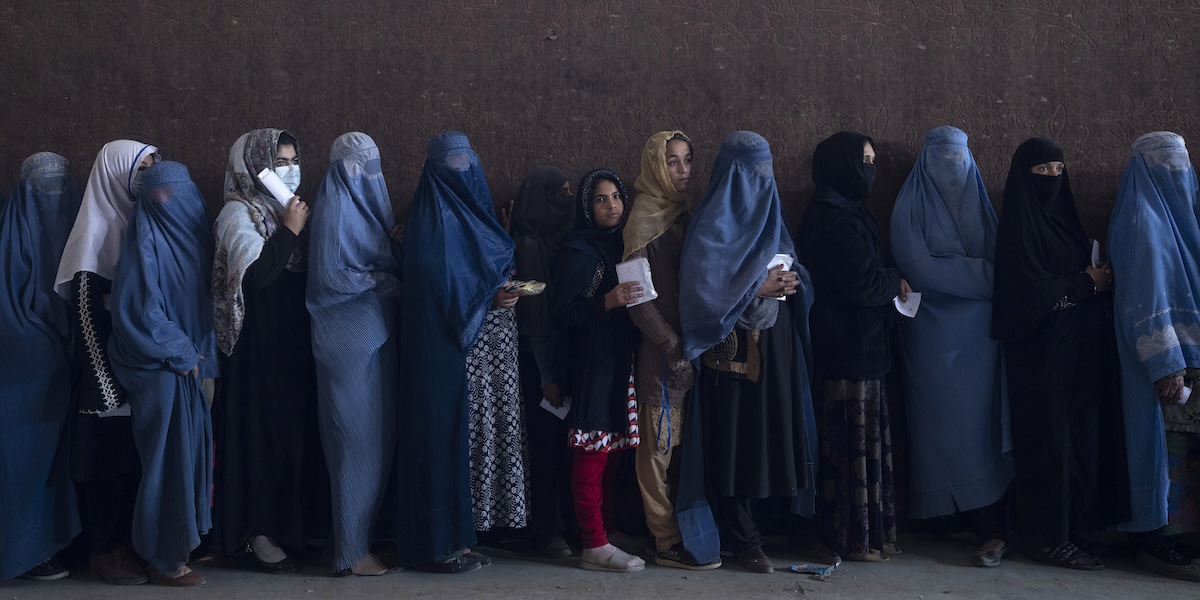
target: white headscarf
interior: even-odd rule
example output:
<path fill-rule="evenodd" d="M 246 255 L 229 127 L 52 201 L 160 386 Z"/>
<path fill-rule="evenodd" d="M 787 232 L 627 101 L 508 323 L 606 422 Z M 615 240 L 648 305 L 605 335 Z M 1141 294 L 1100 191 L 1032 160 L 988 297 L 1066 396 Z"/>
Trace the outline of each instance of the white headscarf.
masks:
<path fill-rule="evenodd" d="M 119 257 L 122 234 L 134 206 L 135 196 L 133 188 L 139 165 L 146 155 L 152 155 L 158 161 L 156 146 L 130 140 L 117 140 L 108 143 L 101 149 L 93 165 L 83 197 L 81 207 L 65 248 L 55 280 L 55 290 L 61 296 L 70 299 L 70 283 L 78 272 L 91 272 L 111 281 Z"/>

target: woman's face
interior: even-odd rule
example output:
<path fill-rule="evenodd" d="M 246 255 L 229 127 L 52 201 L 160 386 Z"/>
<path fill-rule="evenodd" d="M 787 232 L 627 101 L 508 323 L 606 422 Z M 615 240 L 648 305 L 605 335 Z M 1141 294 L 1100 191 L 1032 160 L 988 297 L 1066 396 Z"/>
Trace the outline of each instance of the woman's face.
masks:
<path fill-rule="evenodd" d="M 864 142 L 863 153 L 863 164 L 874 165 L 876 155 L 872 145 L 870 142 Z"/>
<path fill-rule="evenodd" d="M 274 162 L 274 167 L 283 167 L 291 165 L 299 165 L 300 161 L 295 146 L 290 144 L 282 144 L 277 146 L 277 151 Z"/>
<path fill-rule="evenodd" d="M 664 155 L 666 166 L 672 184 L 675 190 L 680 193 L 686 192 L 690 182 L 690 174 L 692 162 L 692 155 L 690 145 L 682 140 L 673 140 L 666 144 Z"/>
<path fill-rule="evenodd" d="M 554 197 L 559 198 L 571 198 L 573 195 L 570 186 L 570 181 L 565 181 Z"/>
<path fill-rule="evenodd" d="M 621 221 L 624 210 L 624 204 L 617 187 L 613 182 L 606 180 L 600 180 L 594 187 L 592 195 L 592 205 L 593 219 L 597 228 L 611 228 L 617 226 Z"/>
<path fill-rule="evenodd" d="M 1060 161 L 1051 161 L 1035 165 L 1030 168 L 1030 172 L 1036 175 L 1051 177 L 1059 176 L 1063 174 L 1065 167 L 1064 163 Z"/>

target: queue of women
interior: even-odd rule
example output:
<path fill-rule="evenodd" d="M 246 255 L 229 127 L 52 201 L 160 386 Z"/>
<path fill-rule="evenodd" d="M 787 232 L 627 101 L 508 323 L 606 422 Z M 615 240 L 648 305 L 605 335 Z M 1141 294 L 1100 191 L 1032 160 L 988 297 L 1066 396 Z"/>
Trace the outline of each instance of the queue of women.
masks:
<path fill-rule="evenodd" d="M 1062 147 L 1047 138 L 1028 139 L 1014 153 L 998 220 L 962 130 L 945 126 L 931 130 L 892 211 L 889 261 L 879 223 L 865 204 L 875 176 L 873 139 L 845 131 L 820 142 L 813 155 L 814 194 L 795 232 L 785 225 L 767 139 L 743 130 L 725 137 L 699 202 L 691 185 L 692 141 L 682 131 L 657 132 L 646 142 L 632 190 L 616 172 L 598 168 L 573 181 L 553 166 L 532 170 L 502 225 L 477 155 L 462 132 L 434 137 L 406 223 L 396 223 L 374 140 L 361 132 L 339 136 L 314 201 L 275 199 L 261 177 L 272 169 L 294 194 L 300 183 L 300 144 L 290 132 L 263 128 L 241 136 L 230 149 L 222 210 L 213 222 L 186 166 L 161 159 L 155 146 L 121 139 L 102 147 L 82 194 L 67 175 L 67 159 L 44 151 L 24 161 L 19 187 L 0 210 L 0 410 L 0 578 L 58 579 L 68 572 L 55 556 L 82 532 L 90 548 L 90 572 L 108 584 L 202 585 L 206 579 L 187 565 L 203 534 L 224 563 L 270 573 L 296 572 L 314 540 L 326 540 L 321 560 L 337 575 L 380 576 L 398 567 L 449 574 L 476 571 L 492 561 L 473 546 L 523 531 L 525 551 L 565 559 L 579 546 L 582 569 L 626 573 L 657 565 L 695 570 L 720 568 L 722 551 L 752 573 L 772 573 L 760 526 L 783 513 L 829 558 L 880 563 L 900 554 L 886 378 L 895 368 L 902 380 L 911 438 L 910 517 L 960 517 L 978 539 L 974 565 L 1000 566 L 1011 533 L 1032 559 L 1080 571 L 1104 568 L 1091 534 L 1103 530 L 1128 531 L 1140 568 L 1200 582 L 1200 552 L 1180 537 L 1200 528 L 1200 400 L 1190 394 L 1200 375 L 1200 227 L 1196 177 L 1181 136 L 1163 131 L 1135 139 L 1113 212 L 1105 263 L 1080 225 Z M 618 472 L 634 472 L 652 542 L 644 549 L 616 547 Z M 649 280 L 623 281 L 617 265 L 644 259 Z M 896 309 L 920 291 L 915 317 Z"/>

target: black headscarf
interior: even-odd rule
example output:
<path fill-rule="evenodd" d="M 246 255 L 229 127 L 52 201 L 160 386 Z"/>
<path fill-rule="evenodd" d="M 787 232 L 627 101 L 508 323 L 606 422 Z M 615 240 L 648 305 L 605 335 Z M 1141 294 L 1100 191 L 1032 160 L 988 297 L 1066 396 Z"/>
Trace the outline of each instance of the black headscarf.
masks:
<path fill-rule="evenodd" d="M 865 200 L 870 194 L 875 176 L 875 166 L 863 163 L 863 150 L 866 143 L 874 143 L 870 137 L 853 132 L 843 131 L 830 136 L 818 144 L 814 152 L 812 178 L 816 184 L 830 188 L 848 200 Z"/>
<path fill-rule="evenodd" d="M 615 173 L 606 169 L 597 169 L 586 174 L 580 182 L 576 198 L 576 216 L 574 228 L 564 246 L 576 251 L 585 258 L 603 263 L 606 271 L 614 268 L 621 258 L 624 245 L 622 231 L 631 207 L 631 200 L 623 183 Z M 596 186 L 602 180 L 610 181 L 616 186 L 625 206 L 620 222 L 613 227 L 604 229 L 596 227 L 593 215 L 593 197 Z M 573 268 L 568 270 L 571 280 L 556 280 L 555 284 L 565 299 L 580 293 L 592 283 L 594 269 L 583 269 Z"/>
<path fill-rule="evenodd" d="M 1063 148 L 1047 138 L 1031 138 L 1020 145 L 1013 156 L 1005 188 L 1002 212 L 997 233 L 992 334 L 997 340 L 1018 341 L 1028 336 L 1051 311 L 1056 302 L 1066 296 L 1070 286 L 1070 276 L 1081 272 L 1089 265 L 1090 247 L 1077 214 L 1067 171 L 1053 177 L 1032 174 L 1030 167 L 1047 162 L 1064 160 Z"/>
<path fill-rule="evenodd" d="M 572 228 L 575 206 L 572 197 L 558 197 L 559 192 L 568 179 L 564 172 L 555 167 L 541 166 L 531 171 L 526 177 L 515 200 L 511 220 L 511 234 L 515 244 L 516 279 L 521 280 L 534 280 L 549 283 L 555 257 Z M 550 334 L 549 295 L 526 297 L 517 304 L 518 329 L 522 335 L 545 336 Z"/>

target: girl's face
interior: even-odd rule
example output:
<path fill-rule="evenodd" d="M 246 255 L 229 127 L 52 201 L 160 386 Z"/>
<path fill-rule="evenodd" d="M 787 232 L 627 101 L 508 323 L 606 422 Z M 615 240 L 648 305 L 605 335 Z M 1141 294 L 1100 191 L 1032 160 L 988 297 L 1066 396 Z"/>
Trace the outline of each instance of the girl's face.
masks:
<path fill-rule="evenodd" d="M 687 142 L 680 140 L 673 140 L 666 144 L 664 155 L 666 167 L 674 189 L 680 193 L 686 192 L 690 182 L 690 174 L 692 163 L 692 154 L 690 146 Z"/>
<path fill-rule="evenodd" d="M 1035 165 L 1030 168 L 1030 172 L 1036 175 L 1054 177 L 1062 175 L 1065 168 L 1064 162 L 1059 161 L 1051 161 Z"/>
<path fill-rule="evenodd" d="M 593 219 L 597 228 L 611 228 L 617 226 L 621 221 L 624 211 L 624 203 L 617 187 L 612 181 L 602 179 L 594 186 L 592 196 L 592 207 Z"/>

